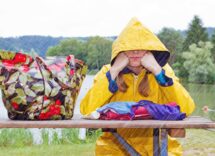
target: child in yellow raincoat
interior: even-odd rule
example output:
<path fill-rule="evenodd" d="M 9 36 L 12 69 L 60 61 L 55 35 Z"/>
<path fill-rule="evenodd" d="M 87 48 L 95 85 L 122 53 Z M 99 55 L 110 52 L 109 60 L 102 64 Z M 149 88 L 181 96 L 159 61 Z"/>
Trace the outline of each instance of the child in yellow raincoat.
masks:
<path fill-rule="evenodd" d="M 112 52 L 111 65 L 106 65 L 96 74 L 93 85 L 81 102 L 80 110 L 83 115 L 89 114 L 104 105 L 110 102 L 123 101 L 132 101 L 137 102 L 141 100 L 149 100 L 155 103 L 161 104 L 164 103 L 175 102 L 179 105 L 182 112 L 186 113 L 187 116 L 193 112 L 195 105 L 189 94 L 179 82 L 179 80 L 175 75 L 172 69 L 167 63 L 170 53 L 164 45 L 151 31 L 146 28 L 135 18 L 133 18 L 114 42 L 112 48 Z M 126 129 L 120 128 L 116 130 L 128 143 L 134 147 L 137 152 L 144 156 L 153 156 L 153 129 L 134 129 L 136 128 Z M 112 155 L 114 156 L 127 155 L 127 153 L 122 147 L 111 133 L 106 132 L 96 141 L 96 155 Z M 178 156 L 182 155 L 182 148 L 175 138 L 168 137 L 168 156 Z"/>

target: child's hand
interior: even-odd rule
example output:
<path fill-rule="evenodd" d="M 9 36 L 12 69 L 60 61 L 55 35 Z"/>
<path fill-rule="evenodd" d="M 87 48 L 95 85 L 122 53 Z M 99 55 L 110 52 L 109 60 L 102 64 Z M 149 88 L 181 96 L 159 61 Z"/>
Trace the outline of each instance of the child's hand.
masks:
<path fill-rule="evenodd" d="M 128 57 L 123 53 L 120 53 L 116 58 L 114 63 L 110 70 L 110 72 L 112 79 L 115 79 L 119 73 L 121 71 L 128 65 L 129 61 Z"/>
<path fill-rule="evenodd" d="M 151 72 L 155 75 L 159 74 L 160 73 L 162 69 L 160 65 L 159 65 L 151 52 L 148 52 L 142 57 L 141 62 L 142 66 Z"/>

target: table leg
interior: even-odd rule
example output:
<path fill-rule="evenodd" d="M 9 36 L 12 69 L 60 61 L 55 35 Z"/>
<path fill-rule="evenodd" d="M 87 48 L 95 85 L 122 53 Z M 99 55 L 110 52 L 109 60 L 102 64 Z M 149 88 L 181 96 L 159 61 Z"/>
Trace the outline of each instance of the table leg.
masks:
<path fill-rule="evenodd" d="M 153 156 L 160 156 L 160 144 L 159 135 L 160 137 L 159 132 L 159 128 L 155 128 L 154 130 L 153 128 Z"/>
<path fill-rule="evenodd" d="M 168 134 L 167 129 L 161 129 L 161 156 L 168 156 Z"/>

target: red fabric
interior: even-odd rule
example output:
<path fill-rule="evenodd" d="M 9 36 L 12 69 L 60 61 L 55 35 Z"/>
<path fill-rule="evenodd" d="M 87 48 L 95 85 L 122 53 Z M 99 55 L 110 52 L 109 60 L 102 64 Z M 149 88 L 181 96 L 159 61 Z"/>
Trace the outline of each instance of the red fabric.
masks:
<path fill-rule="evenodd" d="M 151 119 L 152 117 L 149 113 L 144 107 L 145 106 L 137 106 L 139 107 L 134 107 L 132 108 L 134 112 L 135 115 L 134 120 L 147 119 Z"/>
<path fill-rule="evenodd" d="M 100 114 L 100 118 L 98 119 L 104 120 L 134 120 L 147 119 L 151 119 L 152 117 L 148 112 L 143 106 L 137 106 L 139 107 L 134 107 L 132 108 L 135 115 L 136 116 L 132 119 L 132 118 L 133 117 L 128 114 L 119 114 L 115 112 L 110 110 L 104 113 Z"/>
<path fill-rule="evenodd" d="M 99 119 L 104 120 L 132 120 L 131 116 L 128 114 L 118 114 L 114 112 L 109 110 L 110 111 L 105 112 L 107 113 L 101 114 L 101 115 Z"/>
<path fill-rule="evenodd" d="M 173 106 L 177 106 L 177 103 L 175 102 L 171 102 L 166 105 Z"/>

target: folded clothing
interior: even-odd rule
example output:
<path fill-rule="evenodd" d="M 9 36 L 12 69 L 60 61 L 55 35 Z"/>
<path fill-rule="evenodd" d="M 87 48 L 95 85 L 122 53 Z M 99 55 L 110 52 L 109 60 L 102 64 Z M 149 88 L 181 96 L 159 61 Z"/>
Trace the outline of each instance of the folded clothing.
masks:
<path fill-rule="evenodd" d="M 112 120 L 135 120 L 145 119 L 166 120 L 183 120 L 186 116 L 186 114 L 181 112 L 180 108 L 177 104 L 173 102 L 166 104 L 157 104 L 150 101 L 144 100 L 142 100 L 136 103 L 134 102 L 112 102 L 105 105 L 93 112 L 87 116 L 84 117 L 87 118 L 91 119 Z"/>

